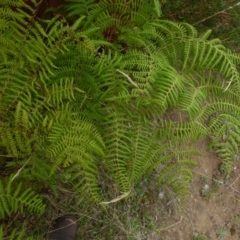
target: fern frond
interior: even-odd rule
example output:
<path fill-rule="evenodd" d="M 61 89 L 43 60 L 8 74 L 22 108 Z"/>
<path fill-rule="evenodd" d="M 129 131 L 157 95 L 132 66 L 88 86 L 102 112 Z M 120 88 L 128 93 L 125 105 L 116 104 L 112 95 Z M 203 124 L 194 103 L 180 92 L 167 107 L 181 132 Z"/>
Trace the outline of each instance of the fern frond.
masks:
<path fill-rule="evenodd" d="M 190 167 L 197 166 L 197 162 L 196 162 L 192 160 L 180 160 L 173 163 L 172 163 L 167 166 L 166 165 L 162 171 L 161 171 L 158 179 L 161 184 L 166 185 L 171 187 L 175 193 L 177 198 L 178 198 L 183 202 L 184 202 L 190 193 L 190 188 L 189 183 L 193 177 L 192 170 L 191 172 Z"/>
<path fill-rule="evenodd" d="M 126 117 L 116 106 L 112 105 L 113 106 L 109 106 L 104 110 L 108 113 L 103 124 L 105 134 L 104 138 L 106 146 L 107 151 L 106 155 L 106 159 L 104 162 L 105 167 L 109 170 L 110 174 L 111 174 L 118 185 L 120 191 L 124 192 L 128 192 L 130 189 L 130 184 L 129 177 L 126 172 L 127 163 L 126 160 L 131 152 L 130 146 L 131 142 L 131 136 L 129 133 L 128 119 Z"/>
<path fill-rule="evenodd" d="M 181 110 L 182 110 L 185 112 L 187 112 L 191 119 L 193 119 L 201 113 L 202 109 L 202 105 L 204 101 L 205 101 L 207 97 L 205 93 L 200 86 L 199 88 L 192 86 L 188 86 L 190 87 L 180 94 L 178 103 Z"/>
<path fill-rule="evenodd" d="M 78 162 L 73 164 L 69 167 L 65 169 L 65 173 L 69 175 L 69 177 L 68 181 L 72 181 L 70 182 L 74 184 L 74 190 L 79 194 L 85 198 L 90 202 L 97 203 L 101 201 L 102 200 L 102 196 L 100 194 L 99 183 L 97 178 L 98 172 L 98 164 L 91 161 L 90 160 L 86 161 L 86 159 L 82 158 L 83 159 L 78 159 Z"/>
<path fill-rule="evenodd" d="M 98 27 L 100 31 L 97 37 L 99 38 L 108 40 L 110 42 L 117 41 L 118 37 L 123 33 L 129 29 L 133 29 L 135 27 L 140 27 L 150 20 L 154 17 L 161 15 L 161 4 L 157 1 L 146 2 L 138 0 L 132 0 L 130 4 L 130 2 L 123 2 L 119 0 L 113 2 L 103 1 L 96 2 L 92 1 L 88 1 L 83 3 L 73 0 L 69 0 L 70 4 L 65 6 L 65 9 L 70 12 L 67 18 L 74 19 L 79 16 L 86 16 L 83 22 L 83 28 L 86 29 L 93 25 Z"/>
<path fill-rule="evenodd" d="M 16 213 L 19 212 L 23 213 L 23 211 L 27 209 L 28 211 L 32 213 L 43 214 L 45 210 L 45 206 L 42 202 L 42 199 L 31 190 L 30 188 L 23 191 L 22 188 L 22 183 L 21 183 L 14 187 L 13 180 L 12 176 L 8 178 L 6 183 L 0 180 L 0 218 L 4 218 L 8 215 L 10 217 L 12 213 Z"/>
<path fill-rule="evenodd" d="M 100 135 L 93 125 L 83 120 L 79 120 L 77 121 L 73 121 L 69 122 L 71 126 L 61 126 L 61 123 L 57 123 L 56 125 L 52 127 L 52 130 L 48 137 L 48 141 L 49 145 L 47 149 L 47 152 L 49 156 L 55 163 L 60 165 L 62 164 L 66 166 L 72 162 L 75 162 L 78 157 L 82 157 L 88 161 L 92 161 L 95 159 L 94 154 L 100 156 L 104 156 L 104 144 L 102 140 Z M 91 138 L 88 137 L 91 136 Z"/>
<path fill-rule="evenodd" d="M 56 106 L 56 109 L 58 104 L 63 104 L 63 101 L 70 101 L 75 99 L 74 96 L 73 79 L 60 79 L 59 82 L 55 83 L 53 83 L 50 90 L 48 94 L 49 94 L 46 100 L 47 103 L 52 106 Z"/>
<path fill-rule="evenodd" d="M 1 131 L 0 136 L 2 146 L 6 147 L 7 149 L 8 155 L 14 157 L 21 157 L 28 156 L 31 154 L 32 150 L 32 142 L 33 140 L 31 136 L 31 130 L 29 118 L 29 114 L 27 112 L 24 108 L 25 107 L 23 103 L 19 102 L 18 103 L 15 110 L 14 119 L 15 117 L 13 126 L 11 126 L 7 123 L 2 122 L 0 123 L 0 127 Z"/>
<path fill-rule="evenodd" d="M 153 124 L 148 124 L 144 125 L 140 120 L 134 122 L 134 123 L 129 130 L 131 133 L 131 141 L 132 143 L 131 152 L 126 160 L 127 164 L 126 170 L 130 180 L 131 184 L 135 183 L 145 174 L 149 171 L 149 172 L 162 161 L 161 156 L 164 152 L 164 147 L 159 144 L 157 140 L 156 133 L 156 129 L 154 132 L 154 128 Z"/>
<path fill-rule="evenodd" d="M 14 229 L 12 230 L 9 236 L 6 236 L 6 234 L 4 232 L 3 226 L 0 226 L 0 239 L 16 240 L 34 240 L 34 238 L 30 236 L 26 236 L 25 231 L 26 230 L 22 230 Z"/>
<path fill-rule="evenodd" d="M 72 121 L 67 125 L 63 125 L 59 122 L 54 124 L 49 135 L 47 139 L 46 145 L 46 149 L 47 155 L 53 163 L 53 167 L 50 174 L 55 173 L 57 166 L 62 166 L 67 167 L 72 165 L 74 167 L 72 171 L 72 181 L 76 182 L 76 187 L 79 191 L 91 196 L 95 201 L 99 201 L 100 197 L 98 193 L 98 181 L 96 177 L 97 175 L 97 166 L 99 163 L 99 159 L 104 157 L 104 144 L 102 139 L 96 128 L 86 120 L 85 119 Z"/>
<path fill-rule="evenodd" d="M 182 139 L 180 140 L 184 142 L 187 141 L 195 141 L 200 139 L 206 136 L 207 134 L 207 128 L 195 121 L 191 121 L 181 122 L 174 123 L 173 121 L 168 121 L 162 120 L 160 121 L 159 122 L 159 133 L 160 137 L 166 137 L 169 139 Z"/>
<path fill-rule="evenodd" d="M 161 33 L 165 35 L 165 43 L 159 51 L 166 55 L 174 67 L 181 68 L 181 71 L 187 71 L 197 69 L 197 70 L 204 69 L 218 69 L 219 72 L 228 78 L 231 78 L 231 82 L 239 82 L 239 74 L 235 64 L 232 58 L 232 54 L 224 48 L 219 40 L 212 40 L 206 41 L 203 36 L 197 39 L 196 32 L 193 27 L 187 24 L 179 24 L 170 22 L 165 20 L 162 20 L 155 23 L 154 25 Z M 235 60 L 239 61 L 239 57 L 235 56 Z"/>
<path fill-rule="evenodd" d="M 232 167 L 232 163 L 235 157 L 239 152 L 240 138 L 240 126 L 238 118 L 228 114 L 220 114 L 220 115 L 216 117 L 211 120 L 210 124 L 211 133 L 212 133 L 210 146 L 215 149 L 215 151 L 219 157 L 223 160 L 223 164 L 227 165 L 228 167 L 223 171 L 228 175 L 228 177 L 231 172 Z"/>

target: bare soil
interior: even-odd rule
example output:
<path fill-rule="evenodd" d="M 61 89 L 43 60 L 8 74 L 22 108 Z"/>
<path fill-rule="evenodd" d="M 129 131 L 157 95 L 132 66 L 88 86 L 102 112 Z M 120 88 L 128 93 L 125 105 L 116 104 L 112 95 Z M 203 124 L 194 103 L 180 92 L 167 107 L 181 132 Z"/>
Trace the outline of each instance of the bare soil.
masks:
<path fill-rule="evenodd" d="M 220 161 L 213 152 L 208 152 L 206 149 L 206 142 L 204 141 L 197 144 L 203 155 L 198 157 L 199 166 L 194 169 L 194 178 L 191 184 L 191 195 L 187 202 L 184 210 L 180 211 L 168 212 L 158 217 L 160 222 L 161 227 L 158 232 L 158 234 L 154 233 L 154 236 L 149 237 L 148 239 L 155 240 L 194 240 L 207 239 L 214 240 L 222 237 L 222 239 L 235 240 L 240 239 L 240 163 L 234 163 L 234 170 L 231 177 L 225 180 L 219 169 Z M 200 238 L 200 236 L 205 236 L 205 238 Z"/>

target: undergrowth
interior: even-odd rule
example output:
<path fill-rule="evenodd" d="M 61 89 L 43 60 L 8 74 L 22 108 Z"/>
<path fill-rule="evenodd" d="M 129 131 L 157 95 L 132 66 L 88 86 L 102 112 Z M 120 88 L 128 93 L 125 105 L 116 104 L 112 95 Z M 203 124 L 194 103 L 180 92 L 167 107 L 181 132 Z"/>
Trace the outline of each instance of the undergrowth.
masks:
<path fill-rule="evenodd" d="M 161 11 L 166 1 L 146 1 L 142 0 L 120 1 L 91 1 L 69 0 L 66 4 L 39 18 L 38 11 L 40 6 L 34 1 L 29 2 L 21 0 L 5 0 L 0 2 L 0 102 L 0 147 L 1 151 L 0 218 L 1 225 L 0 238 L 33 239 L 44 237 L 41 229 L 46 229 L 46 220 L 67 212 L 80 216 L 79 221 L 80 225 L 89 224 L 90 237 L 83 234 L 83 238 L 97 239 L 101 233 L 108 238 L 123 235 L 125 239 L 130 239 L 142 234 L 148 234 L 148 229 L 155 228 L 154 221 L 145 216 L 144 204 L 152 207 L 151 200 L 164 194 L 171 196 L 170 203 L 183 206 L 190 192 L 190 182 L 193 177 L 192 168 L 198 164 L 193 158 L 200 153 L 193 145 L 199 140 L 210 136 L 210 146 L 222 160 L 222 170 L 226 177 L 230 176 L 234 160 L 238 154 L 240 126 L 240 108 L 240 77 L 238 69 L 240 62 L 240 56 L 224 46 L 219 38 L 211 38 L 211 29 L 200 33 L 190 24 L 170 21 Z M 155 184 L 150 183 L 147 190 L 141 184 L 146 176 L 152 176 Z M 80 215 L 81 208 L 95 210 L 84 215 Z M 145 225 L 146 233 L 139 230 Z M 118 223 L 113 228 L 112 219 Z M 39 226 L 34 228 L 36 221 Z M 95 226 L 94 219 L 98 219 Z"/>
<path fill-rule="evenodd" d="M 212 37 L 216 37 L 222 40 L 225 46 L 227 46 L 235 51 L 240 52 L 239 38 L 240 38 L 239 30 L 240 16 L 239 12 L 240 6 L 238 0 L 220 0 L 198 1 L 177 1 L 167 1 L 164 6 L 163 11 L 164 17 L 171 20 L 176 21 L 182 21 L 187 22 L 194 25 L 200 32 L 204 31 L 208 29 L 212 29 Z"/>

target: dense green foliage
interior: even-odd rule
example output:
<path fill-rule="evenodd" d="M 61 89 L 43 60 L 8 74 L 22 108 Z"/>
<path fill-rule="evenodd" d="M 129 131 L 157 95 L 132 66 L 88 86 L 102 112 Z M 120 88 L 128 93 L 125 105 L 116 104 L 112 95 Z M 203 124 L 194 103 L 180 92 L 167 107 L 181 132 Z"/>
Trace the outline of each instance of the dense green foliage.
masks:
<path fill-rule="evenodd" d="M 42 213 L 48 203 L 44 197 L 45 188 L 55 194 L 59 185 L 66 184 L 78 195 L 85 198 L 89 203 L 109 202 L 120 197 L 131 195 L 131 191 L 143 176 L 156 171 L 159 183 L 172 189 L 182 203 L 189 194 L 189 182 L 192 178 L 191 168 L 197 164 L 191 157 L 198 152 L 193 146 L 197 140 L 210 136 L 211 144 L 223 161 L 223 170 L 229 176 L 234 158 L 238 153 L 240 126 L 240 77 L 237 67 L 240 62 L 240 57 L 224 47 L 219 39 L 208 40 L 211 30 L 199 35 L 193 27 L 186 23 L 175 23 L 161 18 L 161 1 L 145 1 L 141 0 L 121 1 L 83 1 L 71 0 L 64 8 L 67 16 L 57 15 L 52 19 L 37 19 L 35 15 L 37 6 L 30 6 L 22 1 L 7 0 L 1 1 L 0 16 L 0 83 L 1 99 L 0 138 L 1 154 L 0 215 L 2 223 L 8 223 L 5 229 L 0 231 L 1 236 L 13 236 L 11 221 L 11 217 L 29 213 Z"/>

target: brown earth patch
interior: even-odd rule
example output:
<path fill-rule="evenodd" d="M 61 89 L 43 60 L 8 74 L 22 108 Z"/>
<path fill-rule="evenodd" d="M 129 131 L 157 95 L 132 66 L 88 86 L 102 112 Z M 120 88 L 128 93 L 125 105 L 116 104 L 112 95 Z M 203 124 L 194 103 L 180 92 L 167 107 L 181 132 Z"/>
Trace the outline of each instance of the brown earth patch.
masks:
<path fill-rule="evenodd" d="M 234 169 L 232 175 L 229 179 L 224 179 L 224 178 L 219 169 L 220 161 L 213 152 L 208 152 L 206 149 L 206 142 L 202 140 L 197 146 L 203 155 L 197 158 L 199 166 L 194 169 L 194 178 L 191 184 L 191 194 L 185 206 L 184 210 L 166 212 L 157 217 L 161 226 L 162 227 L 146 239 L 153 240 L 203 240 L 207 239 L 214 240 L 221 238 L 220 234 L 222 234 L 222 239 L 226 235 L 224 239 L 233 240 L 240 239 L 240 163 L 234 163 Z M 205 238 L 200 238 L 200 236 L 205 236 Z"/>

